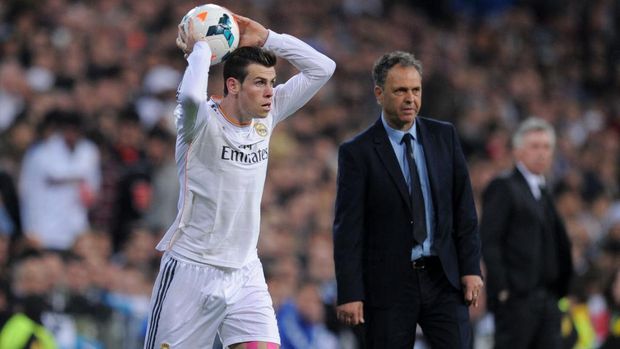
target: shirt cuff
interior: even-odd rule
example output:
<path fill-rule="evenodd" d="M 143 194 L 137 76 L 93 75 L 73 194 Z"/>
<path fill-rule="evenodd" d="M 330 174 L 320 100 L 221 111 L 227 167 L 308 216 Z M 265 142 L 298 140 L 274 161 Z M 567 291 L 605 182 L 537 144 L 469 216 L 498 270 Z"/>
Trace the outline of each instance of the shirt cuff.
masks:
<path fill-rule="evenodd" d="M 199 55 L 201 56 L 206 55 L 210 56 L 211 54 L 211 49 L 208 43 L 209 42 L 203 41 L 201 40 L 196 42 L 192 51 L 188 57 L 187 56 L 188 61 L 192 56 Z"/>
<path fill-rule="evenodd" d="M 268 30 L 268 36 L 263 46 L 266 50 L 272 47 L 281 47 L 282 45 L 283 35 L 275 32 L 271 30 Z"/>

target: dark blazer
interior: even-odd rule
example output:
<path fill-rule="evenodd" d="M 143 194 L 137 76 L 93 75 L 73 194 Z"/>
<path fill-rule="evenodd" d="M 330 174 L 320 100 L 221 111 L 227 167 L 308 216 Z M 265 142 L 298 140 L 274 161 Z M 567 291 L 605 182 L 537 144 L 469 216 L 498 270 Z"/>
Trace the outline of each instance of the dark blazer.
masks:
<path fill-rule="evenodd" d="M 544 253 L 541 247 L 543 228 L 552 232 L 554 244 L 551 251 L 557 255 L 557 279 L 550 289 L 559 297 L 566 295 L 572 272 L 572 264 L 570 243 L 562 220 L 556 210 L 552 200 L 547 215 L 539 202 L 535 199 L 525 178 L 518 169 L 514 168 L 511 172 L 504 173 L 491 181 L 483 195 L 483 213 L 481 221 L 481 235 L 483 243 L 483 254 L 487 272 L 487 294 L 491 308 L 496 304 L 498 292 L 508 290 L 511 295 L 524 295 L 540 286 L 540 272 L 544 265 Z"/>
<path fill-rule="evenodd" d="M 334 228 L 334 254 L 339 304 L 357 301 L 376 306 L 386 306 L 393 300 L 402 296 L 404 291 L 404 275 L 411 275 L 411 251 L 414 243 L 412 226 L 413 222 L 407 185 L 381 119 L 354 139 L 340 145 Z M 477 219 L 467 167 L 455 129 L 451 124 L 427 118 L 416 117 L 417 128 L 425 154 L 435 213 L 433 251 L 438 255 L 447 278 L 455 288 L 460 289 L 460 275 L 480 275 L 480 242 L 477 227 Z"/>

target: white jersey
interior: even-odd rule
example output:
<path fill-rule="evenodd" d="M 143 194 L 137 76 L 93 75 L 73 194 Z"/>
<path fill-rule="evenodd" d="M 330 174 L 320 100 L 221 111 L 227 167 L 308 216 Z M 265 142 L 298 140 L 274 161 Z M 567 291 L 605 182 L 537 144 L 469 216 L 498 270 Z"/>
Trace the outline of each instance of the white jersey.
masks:
<path fill-rule="evenodd" d="M 257 259 L 257 246 L 260 224 L 260 206 L 266 175 L 269 151 L 268 147 L 274 126 L 304 105 L 329 79 L 335 68 L 334 62 L 305 43 L 291 36 L 270 31 L 264 47 L 293 64 L 300 72 L 284 83 L 275 87 L 271 110 L 267 117 L 254 119 L 250 125 L 242 127 L 229 122 L 222 113 L 216 100 L 207 100 L 206 93 L 211 52 L 208 44 L 201 42 L 197 43 L 188 58 L 188 65 L 179 89 L 179 105 L 175 111 L 178 132 L 176 154 L 180 184 L 179 211 L 177 217 L 156 248 L 161 251 L 168 250 L 192 261 L 224 267 L 239 268 Z M 192 109 L 190 105 L 198 105 L 197 111 Z"/>

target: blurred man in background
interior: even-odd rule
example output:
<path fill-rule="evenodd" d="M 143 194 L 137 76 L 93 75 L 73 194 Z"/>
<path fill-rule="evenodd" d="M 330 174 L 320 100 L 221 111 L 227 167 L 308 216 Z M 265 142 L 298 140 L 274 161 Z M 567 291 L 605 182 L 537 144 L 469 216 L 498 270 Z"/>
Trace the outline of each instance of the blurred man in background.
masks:
<path fill-rule="evenodd" d="M 572 271 L 571 248 L 563 221 L 557 212 L 545 176 L 551 165 L 556 140 L 553 128 L 542 119 L 529 118 L 520 125 L 513 137 L 512 142 L 515 164 L 514 169 L 495 178 L 488 186 L 483 195 L 483 213 L 481 223 L 484 261 L 488 271 L 488 303 L 495 316 L 495 348 L 560 348 L 560 313 L 557 300 L 567 294 Z"/>
<path fill-rule="evenodd" d="M 89 228 L 88 211 L 94 202 L 101 180 L 99 152 L 96 146 L 89 140 L 83 137 L 82 126 L 82 116 L 76 112 L 63 110 L 55 110 L 47 114 L 46 119 L 52 126 L 52 133 L 30 149 L 24 160 L 20 180 L 20 187 L 23 229 L 26 237 L 34 246 L 58 250 L 69 250 L 77 235 L 84 233 Z"/>

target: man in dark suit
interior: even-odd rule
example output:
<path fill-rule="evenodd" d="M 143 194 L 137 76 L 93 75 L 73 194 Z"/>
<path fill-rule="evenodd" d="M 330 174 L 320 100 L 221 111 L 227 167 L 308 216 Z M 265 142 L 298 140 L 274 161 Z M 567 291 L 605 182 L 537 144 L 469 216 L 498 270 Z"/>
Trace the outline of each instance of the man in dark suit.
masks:
<path fill-rule="evenodd" d="M 348 325 L 365 324 L 365 340 L 367 348 L 413 348 L 417 323 L 433 348 L 472 348 L 472 336 L 467 304 L 476 304 L 482 284 L 480 273 L 480 242 L 477 229 L 477 219 L 467 167 L 454 127 L 447 123 L 416 116 L 421 107 L 422 85 L 422 65 L 412 54 L 397 51 L 383 55 L 375 64 L 373 70 L 375 96 L 382 109 L 382 115 L 373 126 L 340 147 L 334 234 L 334 253 L 338 291 L 337 316 Z"/>
<path fill-rule="evenodd" d="M 483 213 L 481 221 L 481 231 L 484 261 L 487 268 L 488 298 L 489 309 L 494 312 L 496 325 L 495 348 L 540 348 L 551 349 L 560 347 L 560 314 L 557 303 L 559 298 L 566 295 L 572 271 L 570 243 L 562 220 L 547 189 L 544 175 L 551 165 L 555 140 L 554 129 L 542 119 L 530 118 L 521 124 L 512 139 L 513 150 L 516 166 L 511 172 L 500 175 L 491 182 L 483 194 Z"/>

